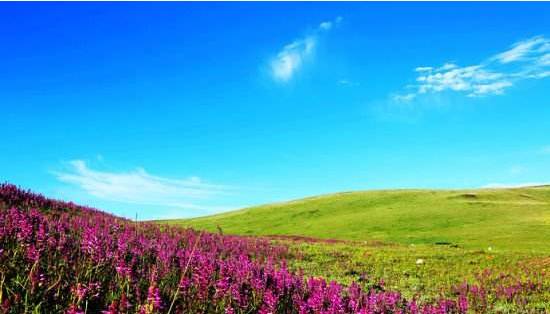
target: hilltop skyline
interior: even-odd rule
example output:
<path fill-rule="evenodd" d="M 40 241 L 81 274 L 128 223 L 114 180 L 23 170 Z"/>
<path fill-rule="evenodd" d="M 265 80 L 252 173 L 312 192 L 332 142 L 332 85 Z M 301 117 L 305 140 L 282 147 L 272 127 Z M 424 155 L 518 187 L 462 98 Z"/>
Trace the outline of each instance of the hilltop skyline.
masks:
<path fill-rule="evenodd" d="M 131 218 L 149 219 L 194 217 L 248 206 L 340 191 L 399 188 L 463 188 L 518 186 L 550 183 L 550 18 L 549 3 L 134 3 L 1 3 L 0 8 L 0 31 L 5 49 L 0 50 L 3 66 L 0 91 L 3 115 L 0 163 L 0 179 L 61 199 L 69 199 Z"/>

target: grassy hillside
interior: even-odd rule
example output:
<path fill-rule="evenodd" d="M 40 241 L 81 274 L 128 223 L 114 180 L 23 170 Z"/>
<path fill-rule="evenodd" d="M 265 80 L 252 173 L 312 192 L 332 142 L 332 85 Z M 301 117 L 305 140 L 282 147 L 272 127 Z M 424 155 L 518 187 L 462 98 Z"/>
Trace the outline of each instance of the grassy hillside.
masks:
<path fill-rule="evenodd" d="M 376 240 L 406 244 L 422 244 L 449 243 L 472 249 L 484 249 L 531 252 L 550 252 L 550 186 L 541 186 L 511 189 L 443 190 L 389 190 L 339 193 L 274 204 L 265 205 L 212 216 L 185 220 L 170 220 L 161 222 L 215 231 L 219 225 L 225 233 L 251 235 L 298 235 L 318 238 L 369 241 Z"/>

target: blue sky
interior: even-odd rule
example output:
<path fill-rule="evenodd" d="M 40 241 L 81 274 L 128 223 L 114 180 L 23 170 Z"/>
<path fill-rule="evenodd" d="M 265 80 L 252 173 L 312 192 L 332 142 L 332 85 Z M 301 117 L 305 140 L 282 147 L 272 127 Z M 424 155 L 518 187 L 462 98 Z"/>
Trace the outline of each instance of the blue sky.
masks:
<path fill-rule="evenodd" d="M 0 179 L 52 196 L 94 206 L 124 216 L 142 219 L 198 216 L 253 205 L 336 191 L 395 188 L 454 188 L 550 183 L 550 3 L 1 3 L 0 8 L 0 104 L 1 108 Z"/>

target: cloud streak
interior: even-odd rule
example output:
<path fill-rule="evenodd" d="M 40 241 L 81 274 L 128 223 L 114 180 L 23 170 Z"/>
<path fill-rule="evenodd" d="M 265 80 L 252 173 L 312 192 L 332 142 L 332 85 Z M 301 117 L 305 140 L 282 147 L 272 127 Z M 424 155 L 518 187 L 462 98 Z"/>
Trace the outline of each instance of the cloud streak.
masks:
<path fill-rule="evenodd" d="M 490 57 L 481 63 L 467 66 L 460 66 L 455 63 L 450 62 L 438 67 L 430 66 L 420 66 L 413 69 L 417 74 L 414 84 L 410 84 L 397 94 L 392 95 L 392 100 L 396 102 L 409 102 L 422 95 L 450 91 L 463 94 L 469 97 L 477 97 L 504 94 L 506 90 L 522 80 L 535 79 L 542 79 L 550 76 L 550 40 L 541 35 L 515 43 L 507 50 Z"/>
<path fill-rule="evenodd" d="M 509 50 L 500 53 L 493 57 L 493 59 L 505 64 L 518 61 L 526 60 L 537 60 L 542 56 L 540 55 L 550 51 L 550 41 L 541 36 L 537 36 L 526 40 L 515 43 Z"/>
<path fill-rule="evenodd" d="M 232 187 L 204 183 L 199 177 L 192 177 L 185 179 L 173 179 L 152 175 L 141 168 L 127 172 L 110 172 L 91 169 L 84 160 L 73 160 L 68 163 L 69 167 L 65 172 L 53 172 L 59 181 L 76 186 L 90 195 L 103 200 L 134 204 L 149 205 L 205 211 L 220 210 L 224 209 L 201 205 L 199 203 L 217 196 L 226 195 L 233 191 Z"/>
<path fill-rule="evenodd" d="M 312 57 L 318 44 L 319 37 L 321 34 L 329 31 L 342 21 L 342 17 L 337 17 L 335 20 L 322 22 L 318 26 L 313 32 L 306 36 L 295 40 L 292 42 L 284 46 L 270 62 L 270 71 L 272 78 L 276 81 L 284 83 L 290 81 L 303 65 L 307 61 Z"/>

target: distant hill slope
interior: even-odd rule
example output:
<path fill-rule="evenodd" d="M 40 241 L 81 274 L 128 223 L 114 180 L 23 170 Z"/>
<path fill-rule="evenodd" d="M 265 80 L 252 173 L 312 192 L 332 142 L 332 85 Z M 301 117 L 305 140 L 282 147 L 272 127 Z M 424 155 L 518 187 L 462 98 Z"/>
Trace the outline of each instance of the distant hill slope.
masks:
<path fill-rule="evenodd" d="M 217 215 L 193 219 L 169 220 L 161 222 L 215 231 L 220 226 L 224 233 L 252 235 L 296 235 L 323 238 L 351 240 L 378 240 L 409 244 L 453 243 L 468 248 L 521 251 L 550 252 L 550 186 L 520 188 L 505 189 L 451 190 L 388 190 L 340 193 L 307 198 L 293 201 L 259 206 Z"/>

